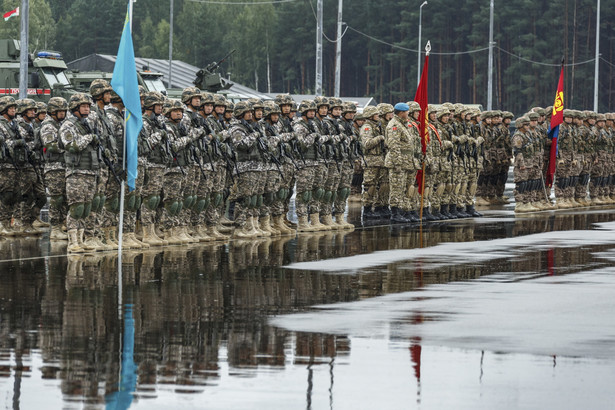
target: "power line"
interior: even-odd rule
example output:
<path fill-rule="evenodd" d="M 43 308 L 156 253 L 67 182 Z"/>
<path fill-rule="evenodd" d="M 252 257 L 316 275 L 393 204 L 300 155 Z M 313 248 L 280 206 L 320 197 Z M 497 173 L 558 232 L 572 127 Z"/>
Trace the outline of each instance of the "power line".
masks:
<path fill-rule="evenodd" d="M 532 60 L 522 57 L 519 55 L 510 52 L 498 46 L 495 47 L 504 53 L 524 61 L 534 64 L 546 66 L 560 67 L 561 63 L 557 64 L 555 63 L 545 63 Z M 574 63 L 564 64 L 564 66 L 574 66 L 581 65 L 593 62 L 595 61 L 595 58 L 593 58 L 588 60 L 580 62 Z"/>
<path fill-rule="evenodd" d="M 188 1 L 207 4 L 228 5 L 259 5 L 274 4 L 294 2 L 299 0 L 278 0 L 256 1 L 251 2 L 243 1 L 236 2 L 230 1 L 225 1 L 203 0 L 188 0 Z"/>
<path fill-rule="evenodd" d="M 335 40 L 330 39 L 324 32 L 324 29 L 322 32 L 322 36 L 328 41 L 332 43 L 336 43 L 340 41 L 343 38 L 349 28 L 350 28 L 347 24 L 346 27 L 340 37 Z M 316 13 L 310 0 L 307 0 L 310 6 L 313 16 L 315 19 L 318 24 L 318 20 L 316 14 Z"/>
<path fill-rule="evenodd" d="M 607 64 L 613 67 L 615 67 L 615 64 L 612 63 L 606 60 L 605 58 L 601 57 L 600 56 L 600 60 L 601 60 Z"/>

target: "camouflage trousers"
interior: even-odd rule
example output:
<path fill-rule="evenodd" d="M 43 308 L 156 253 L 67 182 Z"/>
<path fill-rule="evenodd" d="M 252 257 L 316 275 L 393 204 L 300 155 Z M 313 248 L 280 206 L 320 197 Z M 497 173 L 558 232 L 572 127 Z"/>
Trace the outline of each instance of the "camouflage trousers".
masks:
<path fill-rule="evenodd" d="M 142 190 L 142 203 L 140 208 L 141 214 L 141 223 L 146 226 L 156 223 L 156 203 L 161 204 L 165 167 L 161 166 L 150 166 L 146 166 L 145 172 L 146 176 Z"/>
<path fill-rule="evenodd" d="M 258 215 L 258 191 L 260 182 L 259 179 L 263 179 L 260 171 L 246 171 L 235 176 L 235 183 L 231 190 L 230 199 L 236 202 L 234 213 L 235 226 L 242 227 L 246 222 L 247 218 Z"/>
<path fill-rule="evenodd" d="M 450 203 L 451 193 L 453 189 L 453 185 L 451 181 L 451 173 L 448 171 L 440 171 L 437 176 L 437 183 L 435 187 L 433 200 L 431 200 L 432 206 L 440 207 L 441 205 Z"/>
<path fill-rule="evenodd" d="M 285 190 L 281 193 L 278 189 L 278 195 L 275 196 L 273 203 L 270 208 L 270 211 L 272 215 L 276 216 L 284 214 L 288 211 L 288 206 L 291 193 L 295 183 L 295 175 L 296 167 L 291 163 L 284 163 L 281 168 L 283 175 L 280 180 L 279 189 Z"/>
<path fill-rule="evenodd" d="M 468 205 L 472 206 L 474 203 L 474 198 L 476 194 L 479 175 L 479 169 L 473 167 L 468 170 L 467 175 L 467 180 L 464 198 L 462 202 L 462 206 L 464 205 Z"/>
<path fill-rule="evenodd" d="M 363 178 L 363 190 L 362 201 L 365 206 L 386 206 L 389 200 L 390 181 L 389 180 L 390 170 L 385 167 L 368 167 L 364 169 Z"/>
<path fill-rule="evenodd" d="M 321 213 L 320 212 L 322 204 L 322 200 L 325 192 L 324 188 L 327 181 L 328 173 L 328 167 L 323 163 L 319 162 L 317 166 L 315 167 L 311 189 L 311 197 L 309 203 L 309 214 Z"/>
<path fill-rule="evenodd" d="M 363 164 L 362 160 L 357 159 L 353 161 L 353 168 L 354 168 L 352 177 L 351 190 L 351 195 L 361 195 L 362 191 L 362 187 L 364 178 L 364 173 Z M 387 200 L 388 202 L 388 197 Z"/>
<path fill-rule="evenodd" d="M 45 185 L 43 181 L 44 179 L 44 171 L 40 166 L 35 174 L 35 182 L 33 186 L 33 195 L 31 204 L 27 207 L 29 210 L 29 215 L 26 216 L 25 219 L 29 223 L 39 218 L 42 207 L 44 207 L 47 202 L 47 195 Z"/>
<path fill-rule="evenodd" d="M 319 210 L 319 214 L 322 216 L 327 215 L 331 215 L 332 211 L 334 199 L 334 193 L 335 195 L 340 182 L 341 174 L 341 166 L 339 171 L 338 166 L 335 161 L 329 160 L 327 171 L 327 176 L 323 188 L 324 192 Z"/>
<path fill-rule="evenodd" d="M 104 213 L 92 210 L 89 215 L 85 218 L 84 225 L 86 236 L 100 236 L 101 232 L 100 228 L 103 226 L 104 218 Z M 104 196 L 109 176 L 109 171 L 107 167 L 103 167 L 98 170 L 94 195 L 100 197 Z"/>
<path fill-rule="evenodd" d="M 283 182 L 283 175 L 277 170 L 269 170 L 264 172 L 265 176 L 265 184 L 263 192 L 263 205 L 260 209 L 259 213 L 260 217 L 265 217 L 272 214 L 275 215 L 281 215 L 284 210 L 279 208 L 282 204 L 278 199 Z"/>
<path fill-rule="evenodd" d="M 83 204 L 85 209 L 92 205 L 91 204 L 97 189 L 97 175 L 72 171 L 66 175 L 66 201 L 69 208 L 66 220 L 66 225 L 68 230 L 77 229 L 86 229 L 86 222 L 90 215 L 77 217 L 70 209 L 72 205 Z"/>
<path fill-rule="evenodd" d="M 177 166 L 172 168 L 166 168 L 164 175 L 164 181 L 162 190 L 163 196 L 163 205 L 160 209 L 159 219 L 162 226 L 165 230 L 182 225 L 179 215 L 181 208 L 183 205 L 183 185 L 185 182 L 185 178 Z"/>
<path fill-rule="evenodd" d="M 16 184 L 18 187 L 18 206 L 15 208 L 13 216 L 16 219 L 20 219 L 26 224 L 31 224 L 35 219 L 39 217 L 41 208 L 46 204 L 46 195 L 44 187 L 42 183 L 37 176 L 36 172 L 31 168 L 18 170 Z"/>
<path fill-rule="evenodd" d="M 395 169 L 391 168 L 389 172 L 388 180 L 390 185 L 389 200 L 390 207 L 396 207 L 408 211 L 414 209 L 414 203 L 417 197 L 415 185 L 416 181 L 416 171 L 412 170 Z"/>
<path fill-rule="evenodd" d="M 44 172 L 47 191 L 51 199 L 49 209 L 49 222 L 52 227 L 60 227 L 65 221 L 68 210 L 68 206 L 66 196 L 66 172 L 64 168 L 58 168 L 56 169 L 49 169 Z"/>
<path fill-rule="evenodd" d="M 14 211 L 19 202 L 19 188 L 16 182 L 18 179 L 18 171 L 12 167 L 0 168 L 0 221 L 6 223 L 10 223 L 10 221 L 13 216 Z"/>
<path fill-rule="evenodd" d="M 465 168 L 462 164 L 458 166 L 454 166 L 452 174 L 452 189 L 450 197 L 450 204 L 454 204 L 456 207 L 460 202 L 460 195 L 461 189 L 464 179 L 466 179 L 466 172 Z"/>
<path fill-rule="evenodd" d="M 508 176 L 510 166 L 510 162 L 507 160 L 498 165 L 497 172 L 494 176 L 494 181 L 491 190 L 489 191 L 492 196 L 499 198 L 503 196 L 505 190 L 505 186 Z"/>
<path fill-rule="evenodd" d="M 296 214 L 298 218 L 308 215 L 309 210 L 310 198 L 312 194 L 312 189 L 314 185 L 314 180 L 318 166 L 305 166 L 295 172 L 296 182 Z"/>
<path fill-rule="evenodd" d="M 130 233 L 135 232 L 136 228 L 137 215 L 137 211 L 140 207 L 142 199 L 142 190 L 146 176 L 145 171 L 145 166 L 140 163 L 137 168 L 137 177 L 135 181 L 135 190 L 128 192 L 127 186 L 125 189 L 124 214 L 123 227 L 123 232 Z M 119 221 L 119 214 L 116 219 Z"/>
<path fill-rule="evenodd" d="M 191 224 L 192 214 L 193 213 L 191 201 L 192 197 L 196 198 L 197 191 L 202 175 L 199 167 L 195 164 L 183 167 L 186 174 L 182 183 L 183 205 L 179 215 L 181 226 L 187 226 Z"/>
<path fill-rule="evenodd" d="M 204 217 L 200 222 L 205 222 L 207 226 L 217 225 L 220 218 L 224 215 L 225 209 L 225 190 L 227 187 L 227 179 L 230 183 L 231 179 L 223 161 L 216 161 L 214 164 L 214 169 L 210 183 L 210 203 L 204 213 Z"/>
<path fill-rule="evenodd" d="M 216 172 L 212 170 L 209 164 L 206 164 L 203 168 L 204 178 L 201 172 L 197 165 L 199 181 L 194 193 L 196 196 L 196 204 L 192 208 L 190 212 L 190 222 L 192 226 L 197 226 L 205 222 L 207 212 L 210 211 L 211 205 L 212 188 L 214 183 L 214 179 L 217 177 Z M 198 205 L 204 203 L 203 207 Z"/>
<path fill-rule="evenodd" d="M 334 203 L 333 211 L 337 214 L 345 212 L 347 199 L 350 194 L 352 181 L 354 172 L 353 164 L 349 160 L 344 160 L 341 164 L 341 171 L 339 184 L 337 188 L 337 192 Z M 388 198 L 387 201 L 388 204 Z"/>

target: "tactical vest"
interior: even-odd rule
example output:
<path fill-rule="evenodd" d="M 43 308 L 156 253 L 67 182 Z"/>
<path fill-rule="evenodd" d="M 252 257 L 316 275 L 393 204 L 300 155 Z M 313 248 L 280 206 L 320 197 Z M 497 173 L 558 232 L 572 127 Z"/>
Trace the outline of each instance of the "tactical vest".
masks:
<path fill-rule="evenodd" d="M 146 137 L 144 133 L 145 127 L 143 127 L 139 135 L 139 155 L 145 157 L 151 163 L 160 164 L 164 165 L 168 164 L 168 155 L 165 151 L 162 145 L 155 147 L 150 147 L 147 141 Z M 144 116 L 143 119 L 149 125 L 150 129 L 154 129 L 158 128 L 157 122 L 151 118 Z"/>
<path fill-rule="evenodd" d="M 64 153 L 57 152 L 53 152 L 47 149 L 43 149 L 45 163 L 64 163 Z M 59 148 L 63 150 L 64 148 L 61 140 L 59 136 L 60 123 L 54 120 L 49 122 L 56 130 L 57 142 Z"/>
<path fill-rule="evenodd" d="M 241 146 L 237 146 L 236 148 L 237 162 L 255 161 L 263 161 L 264 159 L 261 154 L 257 146 L 253 145 L 252 147 L 246 148 Z M 240 123 L 241 124 L 236 125 L 240 127 L 246 134 L 250 134 L 252 132 L 245 125 Z"/>
<path fill-rule="evenodd" d="M 195 162 L 191 158 L 191 145 L 189 144 L 176 152 L 177 160 L 174 164 L 183 167 L 190 165 Z M 170 128 L 173 133 L 177 136 L 183 137 L 180 132 L 177 124 L 170 121 L 167 124 L 167 128 Z"/>
<path fill-rule="evenodd" d="M 309 145 L 310 146 L 304 145 L 302 142 L 301 147 L 301 151 L 303 154 L 305 160 L 316 160 L 317 158 L 317 150 L 315 144 Z M 309 132 L 307 133 L 311 133 L 310 127 L 309 126 L 305 120 L 302 119 L 298 122 Z"/>
<path fill-rule="evenodd" d="M 81 152 L 69 152 L 68 150 L 64 152 L 64 160 L 67 168 L 71 169 L 86 170 L 98 170 L 100 167 L 100 162 L 97 150 L 89 143 Z M 87 135 L 89 132 L 77 117 L 70 117 L 64 121 L 69 121 L 74 124 L 76 128 L 81 135 Z"/>

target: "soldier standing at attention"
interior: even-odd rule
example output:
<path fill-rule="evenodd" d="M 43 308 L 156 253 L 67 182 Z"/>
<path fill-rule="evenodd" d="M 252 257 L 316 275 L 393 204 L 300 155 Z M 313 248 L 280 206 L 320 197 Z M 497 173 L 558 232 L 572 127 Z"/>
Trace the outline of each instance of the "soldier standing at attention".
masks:
<path fill-rule="evenodd" d="M 43 145 L 44 165 L 44 177 L 48 193 L 50 197 L 49 216 L 49 220 L 51 227 L 50 240 L 65 240 L 69 238 L 63 231 L 62 226 L 65 222 L 68 211 L 66 197 L 66 173 L 64 159 L 64 147 L 60 138 L 59 131 L 62 123 L 66 118 L 68 107 L 68 103 L 64 98 L 58 97 L 52 97 L 49 101 L 47 108 L 48 110 L 48 115 L 41 125 L 40 134 L 41 141 Z"/>
<path fill-rule="evenodd" d="M 100 167 L 96 146 L 100 143 L 98 135 L 93 132 L 88 120 L 90 113 L 91 99 L 87 94 L 77 93 L 71 96 L 69 103 L 69 109 L 73 115 L 63 121 L 59 131 L 61 142 L 65 148 L 64 157 L 66 168 L 66 197 L 68 208 L 66 222 L 69 240 L 67 249 L 68 253 L 80 253 L 95 250 L 94 246 L 84 243 L 84 234 L 86 219 L 91 212 L 92 204 L 97 188 L 97 180 Z"/>
<path fill-rule="evenodd" d="M 384 204 L 378 202 L 378 195 L 383 184 L 387 184 L 389 171 L 384 164 L 386 152 L 385 136 L 381 131 L 378 125 L 380 119 L 378 109 L 372 106 L 365 107 L 362 115 L 365 119 L 365 122 L 361 128 L 360 133 L 361 142 L 364 149 L 366 165 L 363 175 L 363 219 L 377 219 L 382 217 Z"/>

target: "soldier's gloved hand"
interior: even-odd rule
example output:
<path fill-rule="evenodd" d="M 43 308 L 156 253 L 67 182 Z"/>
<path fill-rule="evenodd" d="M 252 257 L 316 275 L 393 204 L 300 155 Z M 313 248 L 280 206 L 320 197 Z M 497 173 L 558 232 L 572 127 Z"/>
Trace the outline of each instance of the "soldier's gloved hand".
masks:
<path fill-rule="evenodd" d="M 380 142 L 382 141 L 383 143 L 385 139 L 384 135 L 378 135 L 380 136 L 376 137 L 379 143 Z"/>
<path fill-rule="evenodd" d="M 101 144 L 101 140 L 97 134 L 90 134 L 92 137 L 92 143 L 96 145 L 97 145 Z"/>
<path fill-rule="evenodd" d="M 484 139 L 482 136 L 479 136 L 476 140 L 476 144 L 479 146 L 483 144 L 485 140 Z"/>
<path fill-rule="evenodd" d="M 572 166 L 575 167 L 578 165 L 578 161 L 577 160 L 573 160 L 572 162 Z"/>
<path fill-rule="evenodd" d="M 461 135 L 459 138 L 459 142 L 463 144 L 464 143 L 468 141 L 468 137 L 465 135 Z"/>
<path fill-rule="evenodd" d="M 450 141 L 445 140 L 444 142 L 443 140 L 442 147 L 445 149 L 452 149 L 453 147 L 453 143 Z"/>
<path fill-rule="evenodd" d="M 454 135 L 453 137 L 452 135 L 452 142 L 455 143 L 459 143 L 460 141 L 460 140 L 459 136 Z"/>
<path fill-rule="evenodd" d="M 557 162 L 557 166 L 564 166 L 565 162 L 564 160 L 558 160 Z"/>
<path fill-rule="evenodd" d="M 477 142 L 476 139 L 470 137 L 469 139 L 468 137 L 468 143 L 469 141 L 470 145 L 475 146 Z"/>
<path fill-rule="evenodd" d="M 104 151 L 106 157 L 112 159 L 112 155 L 111 151 L 107 148 L 105 148 Z"/>

